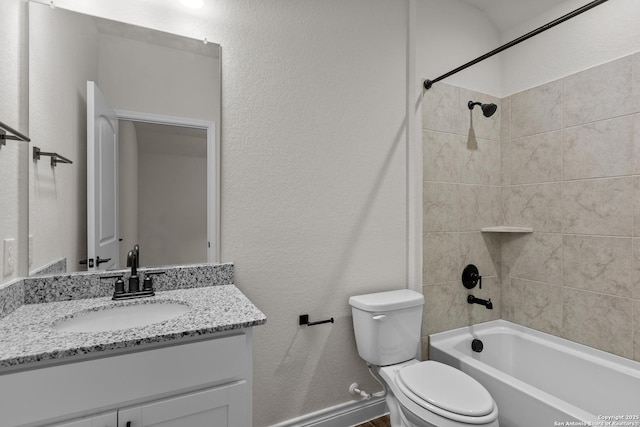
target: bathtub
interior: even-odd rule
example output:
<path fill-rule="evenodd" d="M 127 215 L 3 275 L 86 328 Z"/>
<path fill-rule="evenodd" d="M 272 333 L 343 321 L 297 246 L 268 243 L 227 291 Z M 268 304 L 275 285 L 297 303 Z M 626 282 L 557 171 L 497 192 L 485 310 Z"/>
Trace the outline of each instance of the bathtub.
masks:
<path fill-rule="evenodd" d="M 491 393 L 498 406 L 500 427 L 589 426 L 625 426 L 640 427 L 640 363 L 620 357 L 503 320 L 497 320 L 436 334 L 430 336 L 429 357 L 462 370 L 480 382 Z M 474 339 L 480 339 L 483 344 L 482 352 L 473 352 L 470 345 Z"/>

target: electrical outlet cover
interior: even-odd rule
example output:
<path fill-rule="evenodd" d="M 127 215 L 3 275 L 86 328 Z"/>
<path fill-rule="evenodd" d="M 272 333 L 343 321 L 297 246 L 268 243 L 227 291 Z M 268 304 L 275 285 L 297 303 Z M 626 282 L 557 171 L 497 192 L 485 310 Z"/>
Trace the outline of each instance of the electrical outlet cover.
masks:
<path fill-rule="evenodd" d="M 3 240 L 3 276 L 7 276 L 13 274 L 15 267 L 15 238 L 8 238 Z"/>

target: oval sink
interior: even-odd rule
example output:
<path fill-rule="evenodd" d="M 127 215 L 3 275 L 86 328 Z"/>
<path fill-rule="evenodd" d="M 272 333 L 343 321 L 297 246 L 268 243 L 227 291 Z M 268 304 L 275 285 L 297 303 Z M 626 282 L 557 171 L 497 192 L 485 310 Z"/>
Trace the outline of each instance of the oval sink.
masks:
<path fill-rule="evenodd" d="M 150 325 L 177 317 L 189 311 L 189 305 L 167 302 L 155 303 L 111 307 L 96 311 L 83 312 L 61 321 L 53 325 L 53 329 L 60 331 L 71 332 L 101 332 L 125 329 Z"/>

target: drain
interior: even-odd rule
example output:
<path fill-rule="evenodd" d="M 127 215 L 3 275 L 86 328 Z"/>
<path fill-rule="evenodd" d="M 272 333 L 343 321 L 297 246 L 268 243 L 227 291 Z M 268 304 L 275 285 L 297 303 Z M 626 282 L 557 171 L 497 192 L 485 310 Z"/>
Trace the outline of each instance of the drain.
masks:
<path fill-rule="evenodd" d="M 474 339 L 471 344 L 471 347 L 474 352 L 478 352 L 478 353 L 483 351 L 483 343 L 482 341 L 478 339 Z"/>

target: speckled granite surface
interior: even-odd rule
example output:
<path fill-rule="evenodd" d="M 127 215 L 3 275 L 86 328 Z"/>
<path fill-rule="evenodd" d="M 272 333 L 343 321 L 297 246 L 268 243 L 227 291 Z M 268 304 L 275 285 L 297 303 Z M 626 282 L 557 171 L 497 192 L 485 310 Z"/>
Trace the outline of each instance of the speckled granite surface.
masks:
<path fill-rule="evenodd" d="M 37 367 L 38 362 L 48 360 L 69 358 L 77 355 L 140 346 L 145 344 L 172 341 L 187 337 L 199 336 L 260 325 L 266 322 L 266 316 L 250 302 L 234 285 L 220 285 L 158 292 L 155 297 L 123 301 L 113 301 L 108 297 L 23 305 L 0 321 L 0 371 L 20 365 L 21 368 Z M 105 332 L 85 333 L 61 332 L 51 327 L 64 319 L 86 311 L 98 310 L 113 306 L 140 304 L 151 304 L 159 302 L 171 302 L 187 304 L 191 307 L 188 312 L 172 319 L 142 327 Z"/>
<path fill-rule="evenodd" d="M 24 302 L 24 283 L 22 278 L 20 278 L 7 283 L 0 285 L 0 319 L 1 319 L 21 306 Z"/>
<path fill-rule="evenodd" d="M 126 283 L 129 276 L 129 270 L 122 269 L 108 272 L 92 273 L 85 272 L 32 277 L 24 278 L 24 304 L 30 304 L 109 296 L 113 293 L 115 279 L 101 279 L 101 277 L 122 274 Z M 164 271 L 165 275 L 153 275 L 154 288 L 159 291 L 168 290 L 232 284 L 234 275 L 234 265 L 230 263 L 224 264 L 202 264 L 156 268 L 142 268 L 138 269 L 141 285 L 145 272 L 155 272 Z"/>
<path fill-rule="evenodd" d="M 84 354 L 131 348 L 153 343 L 160 343 L 260 325 L 266 322 L 266 316 L 233 285 L 234 264 L 222 264 L 205 264 L 138 269 L 142 284 L 145 272 L 165 272 L 152 277 L 156 293 L 154 297 L 120 301 L 112 301 L 115 279 L 102 277 L 122 274 L 126 283 L 129 276 L 129 270 L 123 270 L 95 273 L 74 273 L 22 278 L 0 286 L 0 373 L 17 367 L 28 369 L 38 367 L 38 361 L 64 361 L 68 358 Z M 171 302 L 189 305 L 189 311 L 175 318 L 145 326 L 104 332 L 87 333 L 61 332 L 52 327 L 60 321 L 88 311 L 96 311 L 115 306 L 162 303 Z"/>

